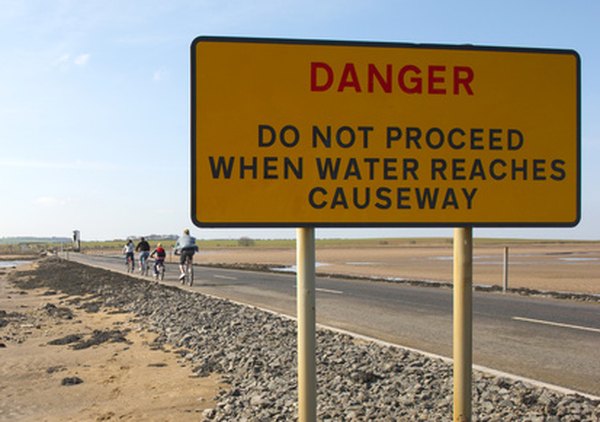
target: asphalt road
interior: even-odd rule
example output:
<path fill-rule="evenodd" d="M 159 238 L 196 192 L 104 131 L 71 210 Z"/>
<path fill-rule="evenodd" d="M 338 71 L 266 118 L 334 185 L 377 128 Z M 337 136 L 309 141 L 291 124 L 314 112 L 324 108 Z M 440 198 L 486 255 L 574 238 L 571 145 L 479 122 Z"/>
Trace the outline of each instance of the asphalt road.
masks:
<path fill-rule="evenodd" d="M 473 359 L 475 364 L 600 397 L 600 305 L 563 300 L 473 292 Z M 318 323 L 446 357 L 452 357 L 452 293 L 451 289 L 414 287 L 393 283 L 362 281 L 319 277 L 316 281 L 316 310 Z M 294 316 L 296 312 L 295 275 L 196 267 L 195 272 L 196 281 L 193 290 Z M 70 259 L 93 265 L 125 272 L 123 258 L 71 254 Z M 178 270 L 174 264 L 167 264 L 166 284 L 177 284 Z"/>

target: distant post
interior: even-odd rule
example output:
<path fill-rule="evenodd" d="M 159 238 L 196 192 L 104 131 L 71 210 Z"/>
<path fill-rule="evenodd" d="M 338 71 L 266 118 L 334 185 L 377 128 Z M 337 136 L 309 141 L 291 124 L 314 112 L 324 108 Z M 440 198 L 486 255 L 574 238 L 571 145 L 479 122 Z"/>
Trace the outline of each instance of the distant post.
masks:
<path fill-rule="evenodd" d="M 509 256 L 508 247 L 504 247 L 503 260 L 503 293 L 506 293 L 508 288 L 508 262 Z"/>
<path fill-rule="evenodd" d="M 73 233 L 73 250 L 76 252 L 80 252 L 81 243 L 80 238 L 80 231 L 78 230 L 74 230 Z"/>

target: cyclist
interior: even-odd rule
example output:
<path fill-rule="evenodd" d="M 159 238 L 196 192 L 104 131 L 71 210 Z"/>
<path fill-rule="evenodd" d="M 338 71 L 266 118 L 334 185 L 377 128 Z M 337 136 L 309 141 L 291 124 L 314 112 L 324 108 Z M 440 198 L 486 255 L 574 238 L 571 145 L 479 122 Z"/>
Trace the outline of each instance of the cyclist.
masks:
<path fill-rule="evenodd" d="M 183 280 L 185 277 L 185 271 L 184 266 L 187 256 L 192 261 L 194 253 L 198 250 L 198 248 L 195 243 L 195 238 L 191 236 L 189 229 L 185 229 L 182 236 L 179 237 L 174 247 L 175 253 L 180 255 L 180 270 L 181 274 L 178 280 Z"/>
<path fill-rule="evenodd" d="M 132 240 L 130 238 L 127 243 L 123 248 L 123 252 L 125 255 L 126 264 L 128 264 L 129 258 L 133 264 L 134 260 L 134 254 L 135 246 Z"/>
<path fill-rule="evenodd" d="M 140 252 L 139 258 L 140 266 L 140 272 L 142 272 L 143 271 L 144 263 L 148 258 L 150 254 L 150 246 L 148 242 L 146 241 L 144 237 L 141 237 L 141 239 L 135 249 L 136 252 Z"/>
<path fill-rule="evenodd" d="M 154 258 L 155 254 L 156 256 L 155 261 L 153 269 L 154 271 L 154 275 L 157 276 L 159 275 L 158 269 L 159 265 L 163 265 L 164 267 L 164 263 L 166 256 L 166 252 L 161 243 L 158 243 L 156 248 L 154 249 L 150 255 L 150 256 Z"/>

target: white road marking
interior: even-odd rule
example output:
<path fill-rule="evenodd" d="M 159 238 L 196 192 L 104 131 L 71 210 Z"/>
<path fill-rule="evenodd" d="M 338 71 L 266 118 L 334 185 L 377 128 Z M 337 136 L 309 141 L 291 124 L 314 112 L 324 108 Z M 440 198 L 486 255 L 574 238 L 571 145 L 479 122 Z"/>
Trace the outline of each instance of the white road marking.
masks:
<path fill-rule="evenodd" d="M 326 289 L 322 288 L 317 288 L 314 290 L 321 292 L 335 294 L 343 294 L 343 292 L 342 291 Z"/>
<path fill-rule="evenodd" d="M 216 278 L 228 280 L 238 280 L 238 278 L 236 277 L 220 275 L 213 275 L 214 278 Z"/>
<path fill-rule="evenodd" d="M 600 329 L 593 328 L 589 327 L 575 325 L 560 323 L 549 321 L 519 317 L 512 317 L 513 320 L 523 321 L 528 322 L 541 324 L 561 327 L 565 328 L 569 328 L 581 330 L 585 331 L 596 332 L 600 333 Z"/>

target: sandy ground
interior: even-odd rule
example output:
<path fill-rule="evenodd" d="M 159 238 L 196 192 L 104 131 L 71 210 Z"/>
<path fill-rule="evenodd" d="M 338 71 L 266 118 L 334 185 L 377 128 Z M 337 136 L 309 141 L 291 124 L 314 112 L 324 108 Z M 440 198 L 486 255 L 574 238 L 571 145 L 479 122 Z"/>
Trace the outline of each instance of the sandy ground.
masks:
<path fill-rule="evenodd" d="M 151 347 L 155 335 L 141 329 L 130 314 L 89 313 L 65 303 L 66 297 L 61 295 L 45 295 L 43 290 L 19 290 L 6 280 L 6 270 L 0 270 L 0 309 L 10 322 L 0 329 L 0 421 L 172 421 L 201 420 L 203 410 L 214 406 L 213 399 L 221 386 L 216 375 L 200 379 L 193 375 L 191 368 L 180 363 L 181 358 L 175 351 L 163 350 Z M 85 340 L 91 337 L 94 331 L 119 330 L 125 334 L 126 341 L 108 341 L 82 350 L 74 350 L 72 344 L 52 345 L 48 342 L 76 334 Z M 47 311 L 48 304 L 69 308 L 74 314 L 72 319 L 58 318 Z M 83 383 L 63 386 L 64 379 L 80 378 Z"/>
<path fill-rule="evenodd" d="M 600 243 L 558 243 L 554 244 L 507 244 L 509 260 L 508 275 L 509 287 L 552 291 L 600 294 Z M 322 273 L 399 278 L 451 282 L 453 271 L 453 255 L 452 244 L 435 246 L 377 247 L 363 248 L 317 248 L 317 272 Z M 295 265 L 295 249 L 232 248 L 228 249 L 201 250 L 195 261 L 201 264 L 228 263 L 255 263 L 291 266 Z M 502 285 L 504 245 L 474 247 L 473 255 L 473 283 L 484 285 Z"/>

